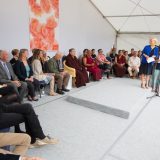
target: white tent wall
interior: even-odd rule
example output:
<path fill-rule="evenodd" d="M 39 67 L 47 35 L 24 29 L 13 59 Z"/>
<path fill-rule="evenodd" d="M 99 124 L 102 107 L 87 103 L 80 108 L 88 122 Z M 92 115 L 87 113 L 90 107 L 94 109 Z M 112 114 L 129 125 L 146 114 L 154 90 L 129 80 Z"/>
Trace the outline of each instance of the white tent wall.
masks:
<path fill-rule="evenodd" d="M 144 46 L 149 44 L 149 39 L 152 38 L 157 38 L 157 40 L 160 40 L 160 35 L 146 34 L 120 34 L 119 36 L 118 34 L 117 43 L 117 49 L 124 49 L 129 51 L 130 53 L 131 48 L 133 48 L 138 51 L 139 50 L 143 50 Z"/>
<path fill-rule="evenodd" d="M 78 54 L 81 54 L 84 48 L 93 48 L 97 49 L 101 48 L 106 51 L 108 51 L 112 46 L 115 40 L 115 36 L 116 34 L 112 27 L 110 25 L 101 15 L 96 9 L 90 2 L 89 0 L 60 0 L 60 22 L 59 20 L 60 28 L 60 48 L 65 54 L 68 53 L 68 49 L 74 47 L 77 51 Z"/>
<path fill-rule="evenodd" d="M 88 0 L 60 0 L 60 8 L 59 31 L 59 38 L 60 50 L 65 53 L 67 53 L 69 48 L 75 47 L 80 54 L 84 48 L 94 48 L 96 49 L 101 48 L 107 51 L 112 46 L 115 40 L 115 32 L 106 20 L 105 20 Z M 12 50 L 14 48 L 29 48 L 29 19 L 28 4 L 28 0 L 0 0 L 0 20 L 1 24 L 0 31 L 0 49 Z M 49 52 L 50 56 L 54 54 L 53 52 Z"/>
<path fill-rule="evenodd" d="M 28 5 L 27 0 L 0 0 L 0 49 L 10 50 L 14 48 L 29 48 L 29 24 Z"/>

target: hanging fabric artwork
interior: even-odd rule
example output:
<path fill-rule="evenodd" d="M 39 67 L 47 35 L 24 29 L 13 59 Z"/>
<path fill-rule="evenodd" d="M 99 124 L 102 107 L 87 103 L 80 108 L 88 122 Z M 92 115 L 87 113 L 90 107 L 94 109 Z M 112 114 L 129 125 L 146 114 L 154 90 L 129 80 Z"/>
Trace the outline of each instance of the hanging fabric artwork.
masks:
<path fill-rule="evenodd" d="M 30 33 L 30 48 L 32 49 L 36 48 L 41 49 L 47 51 L 54 51 L 58 50 L 59 46 L 58 41 L 58 28 L 59 10 L 59 0 L 28 0 L 29 2 L 30 24 L 29 23 Z"/>

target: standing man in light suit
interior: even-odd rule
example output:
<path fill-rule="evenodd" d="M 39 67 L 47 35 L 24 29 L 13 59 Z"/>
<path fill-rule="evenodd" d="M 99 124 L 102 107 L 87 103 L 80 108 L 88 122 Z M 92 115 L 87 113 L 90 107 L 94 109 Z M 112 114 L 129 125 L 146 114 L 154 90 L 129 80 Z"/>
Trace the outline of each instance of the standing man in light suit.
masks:
<path fill-rule="evenodd" d="M 17 92 L 17 94 L 19 94 L 21 98 L 21 101 L 23 101 L 23 99 L 27 90 L 27 84 L 24 82 L 19 81 L 13 70 L 12 66 L 8 61 L 8 52 L 3 50 L 0 50 L 0 84 L 5 84 L 13 86 Z"/>

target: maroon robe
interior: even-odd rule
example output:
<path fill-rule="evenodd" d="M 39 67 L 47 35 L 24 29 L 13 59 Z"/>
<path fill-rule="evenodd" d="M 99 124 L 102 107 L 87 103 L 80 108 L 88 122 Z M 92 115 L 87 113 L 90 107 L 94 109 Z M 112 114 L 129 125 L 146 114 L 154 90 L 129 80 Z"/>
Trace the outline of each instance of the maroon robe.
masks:
<path fill-rule="evenodd" d="M 120 64 L 122 64 L 126 63 L 126 59 L 125 56 L 121 55 L 123 56 L 119 56 L 118 54 L 117 59 L 117 64 L 114 65 L 113 68 L 116 76 L 119 77 L 123 77 L 125 75 L 126 71 L 126 67 L 124 66 L 120 66 Z"/>
<path fill-rule="evenodd" d="M 102 78 L 102 74 L 101 69 L 100 70 L 96 64 L 94 65 L 96 66 L 86 66 L 88 71 L 92 73 L 93 75 L 93 80 L 96 81 L 100 80 Z M 95 63 L 93 59 L 90 57 L 86 57 L 86 63 L 89 64 Z"/>
<path fill-rule="evenodd" d="M 75 69 L 76 71 L 76 83 L 75 81 L 76 87 L 78 87 L 85 86 L 87 82 L 88 84 L 89 80 L 87 72 L 84 66 L 82 66 L 76 56 L 74 58 L 69 54 L 67 55 L 65 61 L 66 59 L 66 65 Z"/>

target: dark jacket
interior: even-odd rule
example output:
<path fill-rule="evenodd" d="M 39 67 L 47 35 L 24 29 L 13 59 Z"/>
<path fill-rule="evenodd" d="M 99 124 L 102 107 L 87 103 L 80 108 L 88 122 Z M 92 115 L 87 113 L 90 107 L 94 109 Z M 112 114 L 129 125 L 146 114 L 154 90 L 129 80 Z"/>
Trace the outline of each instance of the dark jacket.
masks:
<path fill-rule="evenodd" d="M 13 57 L 10 61 L 11 65 L 14 66 L 14 65 L 18 60 L 14 58 Z"/>
<path fill-rule="evenodd" d="M 19 160 L 20 156 L 19 155 L 9 154 L 4 154 L 0 153 L 0 160 Z"/>
<path fill-rule="evenodd" d="M 24 81 L 25 81 L 26 77 L 27 78 L 29 78 L 34 75 L 33 74 L 32 68 L 28 62 L 28 64 L 30 68 L 30 72 L 29 77 L 28 77 L 27 76 L 27 74 L 25 66 L 23 62 L 19 60 L 15 63 L 14 70 L 15 68 L 15 73 L 19 79 L 19 80 Z"/>

